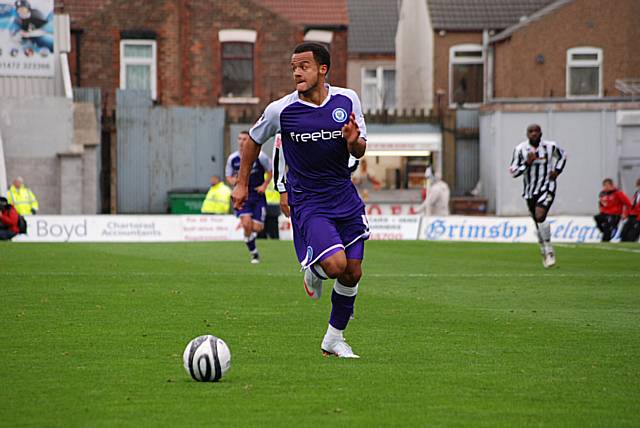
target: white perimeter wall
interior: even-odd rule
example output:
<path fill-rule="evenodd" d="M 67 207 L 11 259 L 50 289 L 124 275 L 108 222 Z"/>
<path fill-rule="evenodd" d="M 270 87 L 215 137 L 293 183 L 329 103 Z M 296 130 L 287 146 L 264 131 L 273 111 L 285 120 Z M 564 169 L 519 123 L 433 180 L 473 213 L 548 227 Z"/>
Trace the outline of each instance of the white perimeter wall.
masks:
<path fill-rule="evenodd" d="M 556 198 L 551 211 L 551 215 L 594 215 L 597 211 L 598 195 L 603 177 L 611 177 L 618 181 L 619 173 L 619 159 L 624 156 L 622 137 L 616 121 L 616 111 L 596 111 L 570 112 L 494 112 L 482 114 L 480 118 L 480 174 L 483 185 L 483 194 L 489 201 L 489 210 L 499 215 L 527 215 L 527 210 L 521 195 L 523 186 L 521 177 L 513 180 L 508 171 L 514 147 L 520 142 L 526 140 L 526 127 L 535 122 L 542 127 L 543 138 L 557 142 L 567 152 L 568 158 L 564 173 L 559 177 Z"/>

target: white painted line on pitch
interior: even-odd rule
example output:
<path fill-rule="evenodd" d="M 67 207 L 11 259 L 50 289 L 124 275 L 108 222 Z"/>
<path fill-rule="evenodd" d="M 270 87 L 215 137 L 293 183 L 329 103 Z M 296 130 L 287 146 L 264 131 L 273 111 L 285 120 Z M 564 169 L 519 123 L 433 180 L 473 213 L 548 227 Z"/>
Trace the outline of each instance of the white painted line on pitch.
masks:
<path fill-rule="evenodd" d="M 368 273 L 363 276 L 367 277 L 376 278 L 538 278 L 542 277 L 557 278 L 591 278 L 595 276 L 604 276 L 608 278 L 640 278 L 640 273 L 604 273 L 597 275 L 590 273 L 567 273 L 542 272 L 538 273 L 471 273 L 467 274 L 461 273 L 421 273 L 399 274 L 386 274 Z M 99 275 L 107 278 L 126 277 L 134 276 L 139 277 L 177 277 L 228 276 L 236 276 L 239 274 L 232 272 L 225 273 L 204 271 L 197 273 L 187 273 L 137 272 L 105 273 L 53 272 L 39 272 L 35 273 L 17 272 L 10 274 L 13 276 L 55 276 L 86 277 Z M 243 273 L 244 276 L 283 277 L 302 278 L 302 275 L 298 273 Z"/>
<path fill-rule="evenodd" d="M 569 244 L 558 243 L 553 245 L 555 246 L 569 248 L 596 249 L 610 251 L 614 251 L 632 253 L 640 253 L 640 249 L 636 249 L 621 247 L 616 247 L 601 245 L 596 244 L 592 246 L 585 246 L 581 245 Z"/>

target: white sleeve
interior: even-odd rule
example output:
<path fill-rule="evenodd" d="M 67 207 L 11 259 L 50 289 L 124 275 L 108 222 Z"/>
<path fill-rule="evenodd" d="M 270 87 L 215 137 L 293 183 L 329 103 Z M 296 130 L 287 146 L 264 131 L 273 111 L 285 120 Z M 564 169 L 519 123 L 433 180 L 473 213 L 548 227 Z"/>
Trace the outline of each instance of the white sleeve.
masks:
<path fill-rule="evenodd" d="M 520 146 L 518 146 L 513 150 L 512 160 L 510 165 L 509 170 L 513 178 L 516 178 L 523 174 L 527 167 L 526 161 L 522 155 L 520 150 Z"/>
<path fill-rule="evenodd" d="M 225 176 L 228 177 L 234 176 L 234 172 L 232 166 L 232 159 L 233 155 L 232 155 L 228 157 L 227 160 L 225 168 Z"/>
<path fill-rule="evenodd" d="M 355 91 L 349 90 L 348 93 L 349 98 L 351 99 L 353 104 L 352 108 L 353 113 L 355 113 L 356 121 L 360 131 L 360 136 L 366 140 L 367 138 L 367 134 L 366 125 L 360 101 L 358 96 Z"/>
<path fill-rule="evenodd" d="M 265 170 L 266 171 L 270 172 L 272 171 L 272 167 L 271 160 L 268 155 L 262 152 L 260 152 L 258 159 L 259 163 L 262 165 Z"/>
<path fill-rule="evenodd" d="M 260 145 L 265 143 L 279 131 L 279 120 L 280 110 L 275 102 L 273 102 L 267 106 L 263 114 L 251 128 L 249 132 L 251 139 Z"/>
<path fill-rule="evenodd" d="M 276 134 L 274 146 L 273 151 L 273 175 L 274 185 L 278 192 L 283 193 L 287 191 L 285 186 L 286 180 L 286 165 L 283 151 L 281 138 L 280 134 Z"/>

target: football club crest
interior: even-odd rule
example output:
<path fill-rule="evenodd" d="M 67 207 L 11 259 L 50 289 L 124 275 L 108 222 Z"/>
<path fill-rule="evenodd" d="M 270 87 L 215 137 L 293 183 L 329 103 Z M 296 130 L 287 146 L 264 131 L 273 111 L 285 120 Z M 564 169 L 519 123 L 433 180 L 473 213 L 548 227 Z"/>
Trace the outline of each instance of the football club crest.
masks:
<path fill-rule="evenodd" d="M 332 115 L 333 118 L 335 122 L 342 123 L 346 121 L 347 117 L 347 112 L 342 108 L 337 108 L 333 110 Z"/>

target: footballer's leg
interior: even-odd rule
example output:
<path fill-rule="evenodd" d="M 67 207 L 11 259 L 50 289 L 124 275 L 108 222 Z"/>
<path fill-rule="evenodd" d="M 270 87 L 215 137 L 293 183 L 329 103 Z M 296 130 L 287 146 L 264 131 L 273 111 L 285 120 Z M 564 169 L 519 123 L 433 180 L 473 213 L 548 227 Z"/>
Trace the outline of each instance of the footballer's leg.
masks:
<path fill-rule="evenodd" d="M 537 199 L 532 198 L 530 199 L 526 199 L 528 209 L 531 217 L 534 222 L 536 228 L 536 232 L 540 248 L 540 253 L 542 257 L 544 263 L 545 256 L 544 245 L 544 241 L 541 234 L 538 222 L 536 218 L 536 203 Z"/>
<path fill-rule="evenodd" d="M 321 347 L 324 356 L 335 355 L 342 358 L 359 358 L 347 343 L 344 337 L 344 332 L 348 324 L 353 313 L 355 301 L 358 293 L 358 284 L 362 274 L 361 265 L 362 259 L 345 259 L 346 263 L 345 268 L 335 281 L 331 296 L 332 306 L 328 327 L 322 342 Z M 345 253 L 341 251 L 340 256 L 346 257 Z"/>
<path fill-rule="evenodd" d="M 257 263 L 254 260 L 258 253 L 256 245 L 256 240 L 257 234 L 253 230 L 253 222 L 251 213 L 247 212 L 248 213 L 241 213 L 240 215 L 241 225 L 243 229 L 245 243 L 249 252 L 251 256 L 251 263 Z M 259 257 L 258 260 L 259 263 Z"/>
<path fill-rule="evenodd" d="M 554 198 L 554 194 L 549 192 L 541 197 L 535 207 L 535 220 L 538 227 L 539 240 L 542 241 L 543 255 L 543 266 L 546 268 L 550 268 L 556 264 L 555 253 L 550 241 L 551 238 L 550 223 L 546 221 L 547 215 Z"/>
<path fill-rule="evenodd" d="M 253 242 L 254 250 L 255 251 L 251 251 L 251 263 L 254 264 L 260 263 L 260 256 L 256 244 L 256 239 L 259 233 L 263 230 L 264 226 L 264 222 L 266 217 L 266 202 L 263 197 L 262 200 L 257 201 L 253 207 L 252 211 L 251 236 Z"/>
<path fill-rule="evenodd" d="M 338 222 L 338 230 L 345 245 L 344 256 L 340 252 L 339 257 L 344 257 L 337 266 L 345 268 L 338 271 L 330 272 L 332 277 L 336 278 L 332 292 L 332 307 L 329 325 L 321 346 L 325 355 L 333 354 L 345 358 L 359 358 L 345 341 L 343 334 L 354 312 L 355 301 L 358 293 L 359 283 L 362 276 L 362 261 L 364 257 L 364 240 L 368 239 L 369 233 L 368 223 L 364 212 L 344 222 Z"/>
<path fill-rule="evenodd" d="M 301 263 L 304 273 L 303 283 L 305 291 L 310 298 L 316 300 L 320 298 L 322 293 L 322 281 L 329 278 L 337 278 L 346 267 L 346 260 L 344 256 L 344 247 L 334 221 L 326 217 L 315 215 L 300 221 L 297 210 L 293 210 L 291 216 L 294 235 L 294 243 L 298 257 Z M 301 223 L 304 227 L 298 227 Z"/>

